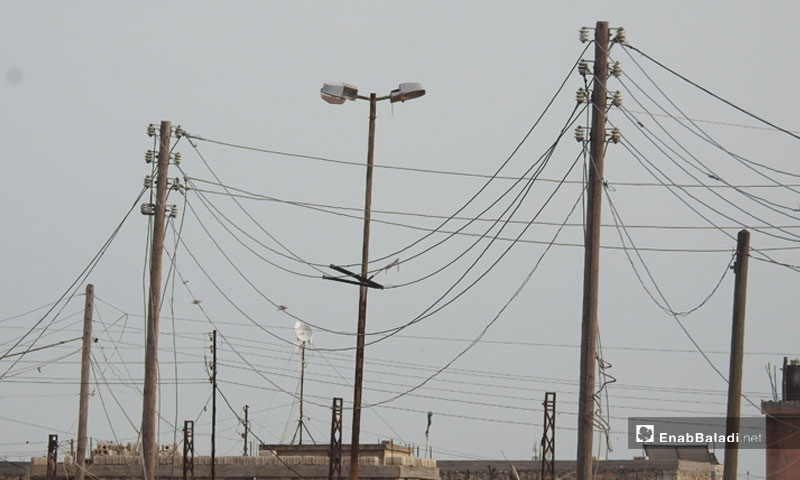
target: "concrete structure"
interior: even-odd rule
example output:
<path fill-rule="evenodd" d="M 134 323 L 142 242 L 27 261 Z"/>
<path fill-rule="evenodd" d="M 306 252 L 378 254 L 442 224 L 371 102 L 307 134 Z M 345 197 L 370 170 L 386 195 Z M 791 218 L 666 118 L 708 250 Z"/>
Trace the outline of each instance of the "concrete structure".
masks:
<path fill-rule="evenodd" d="M 673 459 L 665 460 L 634 459 L 636 460 L 605 460 L 596 462 L 593 479 L 598 480 L 722 480 L 722 466 L 706 462 L 699 462 Z M 520 480 L 540 480 L 541 468 L 541 461 L 506 461 L 488 460 L 486 461 L 437 461 L 442 480 L 515 480 L 510 464 L 517 470 Z M 576 461 L 555 461 L 555 479 L 560 480 L 576 480 Z"/>
<path fill-rule="evenodd" d="M 790 364 L 784 358 L 782 400 L 776 401 L 762 401 L 761 408 L 762 413 L 766 415 L 766 475 L 768 480 L 793 480 L 800 479 L 800 377 L 800 362 L 793 360 Z"/>
<path fill-rule="evenodd" d="M 515 480 L 510 464 L 514 465 L 519 475 L 519 480 L 540 480 L 541 465 L 540 461 L 443 461 L 414 457 L 412 448 L 396 445 L 390 442 L 362 446 L 360 450 L 359 477 L 364 480 Z M 328 480 L 328 445 L 261 445 L 258 456 L 217 457 L 216 474 L 219 480 Z M 596 462 L 596 480 L 722 480 L 722 468 L 712 454 L 693 449 L 688 457 L 680 455 L 681 449 L 659 448 L 652 451 L 653 457 L 641 457 L 631 460 L 606 460 Z M 87 467 L 87 477 L 114 480 L 142 478 L 141 454 L 131 445 L 98 444 Z M 45 480 L 46 457 L 34 457 L 31 463 L 19 463 L 0 470 L 0 480 Z M 165 480 L 177 480 L 182 478 L 182 457 L 171 444 L 160 448 L 158 477 Z M 576 461 L 555 461 L 556 480 L 574 480 L 576 476 Z M 210 456 L 195 456 L 195 479 L 202 480 L 210 478 Z M 58 478 L 67 480 L 74 478 L 76 466 L 68 455 L 57 467 Z M 342 467 L 342 478 L 346 479 L 349 472 L 349 446 L 343 444 Z"/>
<path fill-rule="evenodd" d="M 266 445 L 259 448 L 259 456 L 217 457 L 215 467 L 217 480 L 291 480 L 295 479 L 328 480 L 328 445 Z M 359 478 L 366 480 L 439 480 L 439 474 L 435 460 L 413 457 L 410 448 L 397 446 L 388 441 L 377 445 L 361 445 L 359 465 Z M 87 477 L 115 480 L 142 478 L 142 459 L 140 452 L 128 445 L 98 444 L 87 467 Z M 182 479 L 182 456 L 171 444 L 160 448 L 158 477 L 165 480 Z M 34 457 L 22 476 L 9 477 L 15 480 L 44 480 L 46 472 L 47 457 Z M 194 479 L 210 479 L 210 456 L 194 456 Z M 59 463 L 57 468 L 58 478 L 68 480 L 74 477 L 76 467 L 70 457 L 65 457 L 63 463 Z M 342 458 L 342 475 L 345 479 L 349 471 L 349 458 Z M 343 452 L 349 452 L 348 446 L 343 446 Z"/>

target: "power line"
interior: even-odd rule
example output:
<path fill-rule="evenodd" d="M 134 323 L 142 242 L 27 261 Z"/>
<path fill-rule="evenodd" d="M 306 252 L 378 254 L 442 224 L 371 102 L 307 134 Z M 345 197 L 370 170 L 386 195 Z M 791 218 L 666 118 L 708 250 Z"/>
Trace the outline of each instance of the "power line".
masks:
<path fill-rule="evenodd" d="M 70 300 L 74 297 L 79 287 L 79 283 L 92 271 L 107 250 L 110 245 L 135 207 L 147 188 L 143 188 L 130 208 L 104 244 L 91 260 L 59 298 L 35 324 L 10 348 L 5 353 L 2 357 L 6 357 L 13 350 L 49 316 L 60 302 L 67 298 L 63 305 L 50 322 L 31 343 L 30 347 L 33 347 L 38 340 L 54 322 Z M 0 377 L 1 381 L 16 364 L 19 359 L 23 358 L 24 352 L 9 367 Z"/>
<path fill-rule="evenodd" d="M 266 201 L 313 209 L 322 212 L 336 215 L 340 215 L 359 220 L 363 220 L 363 216 L 355 215 L 344 215 L 330 210 L 341 211 L 361 212 L 363 209 L 338 205 L 316 203 L 297 200 L 290 200 L 254 193 L 228 185 L 229 190 L 240 192 L 234 195 L 240 198 L 258 201 Z M 626 226 L 630 229 L 696 230 L 715 230 L 715 227 L 700 225 L 635 224 Z M 372 209 L 371 213 L 392 216 L 400 216 L 433 219 L 441 219 L 452 218 L 444 215 L 410 211 Z M 499 220 L 495 217 L 471 217 L 455 216 L 452 220 L 465 221 L 474 220 L 480 222 L 494 222 Z M 192 190 L 213 195 L 229 195 L 222 192 L 198 188 Z M 532 224 L 547 226 L 560 226 L 558 222 L 538 220 Z M 216 185 L 216 182 L 190 177 L 191 181 Z M 383 223 L 411 228 L 422 228 L 417 226 L 390 222 Z M 506 222 L 512 224 L 527 224 L 527 220 L 517 220 L 511 219 Z M 566 223 L 564 227 L 583 227 L 583 223 Z M 778 225 L 774 228 L 800 228 L 800 225 Z M 738 225 L 719 226 L 724 229 L 741 229 Z M 607 228 L 614 228 L 613 224 L 606 223 L 600 226 Z M 757 225 L 758 228 L 767 229 L 772 227 L 765 225 Z M 234 227 L 236 223 L 229 219 L 225 220 Z M 609 186 L 613 186 L 614 182 L 608 182 Z M 733 188 L 743 188 L 734 184 Z M 544 181 L 541 177 L 536 181 Z M 697 188 L 702 185 L 692 185 Z M 452 233 L 445 231 L 439 231 L 443 233 Z M 565 184 L 572 182 L 566 180 Z M 715 185 L 708 185 L 709 188 Z"/>
<path fill-rule="evenodd" d="M 784 128 L 778 126 L 756 115 L 721 97 L 696 83 L 648 55 L 632 45 L 625 43 L 624 47 L 635 51 L 652 62 L 661 67 L 670 73 L 693 86 L 708 94 L 714 98 L 764 124 L 765 124 L 794 138 L 800 140 L 800 136 Z"/>

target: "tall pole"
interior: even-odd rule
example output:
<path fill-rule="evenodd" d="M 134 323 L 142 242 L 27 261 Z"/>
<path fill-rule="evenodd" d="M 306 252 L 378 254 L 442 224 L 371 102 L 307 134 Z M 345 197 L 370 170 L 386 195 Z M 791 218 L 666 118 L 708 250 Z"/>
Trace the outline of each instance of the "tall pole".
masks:
<path fill-rule="evenodd" d="M 244 423 L 243 444 L 243 456 L 248 456 L 248 425 L 249 427 L 248 414 L 249 406 L 245 404 L 244 409 Z"/>
<path fill-rule="evenodd" d="M 331 437 L 329 445 L 329 471 L 328 480 L 341 480 L 342 440 L 342 405 L 343 399 L 339 397 L 333 397 L 331 429 Z"/>
<path fill-rule="evenodd" d="M 211 371 L 212 375 L 212 421 L 211 444 L 211 479 L 216 480 L 215 471 L 215 463 L 216 465 L 215 454 L 216 426 L 216 405 L 217 383 L 217 332 L 215 329 L 212 333 L 212 367 Z"/>
<path fill-rule="evenodd" d="M 85 301 L 83 331 L 81 365 L 81 377 L 79 406 L 77 451 L 75 457 L 77 468 L 76 476 L 78 480 L 84 480 L 84 469 L 86 452 L 88 416 L 91 349 L 92 324 L 94 293 L 94 288 L 92 284 L 87 284 L 85 294 Z"/>
<path fill-rule="evenodd" d="M 301 367 L 300 390 L 299 417 L 299 422 L 298 426 L 299 434 L 299 444 L 302 445 L 303 439 L 304 417 L 303 405 L 304 397 L 304 381 L 305 359 L 305 355 L 306 343 L 302 341 L 301 348 Z"/>
<path fill-rule="evenodd" d="M 160 127 L 160 139 L 156 185 L 155 209 L 152 244 L 150 259 L 150 279 L 146 331 L 144 388 L 143 392 L 142 437 L 144 464 L 146 480 L 155 480 L 158 461 L 158 447 L 156 441 L 157 358 L 159 319 L 161 299 L 162 261 L 165 222 L 166 199 L 170 151 L 171 125 L 170 121 L 162 121 Z"/>
<path fill-rule="evenodd" d="M 358 324 L 354 392 L 351 449 L 350 480 L 358 480 L 358 466 L 361 411 L 364 355 L 367 301 L 367 286 L 362 282 L 359 292 Z M 377 97 L 375 93 L 370 93 L 370 102 L 369 129 L 365 198 L 361 274 L 361 278 L 366 279 L 368 275 L 369 241 L 370 225 L 372 180 L 373 175 L 374 145 Z"/>
<path fill-rule="evenodd" d="M 582 322 L 578 424 L 577 480 L 592 480 L 592 455 L 596 353 L 598 330 L 597 316 L 600 232 L 603 166 L 605 140 L 606 82 L 608 74 L 608 55 L 609 33 L 608 22 L 597 21 L 595 31 L 595 48 L 594 75 L 592 99 L 592 124 L 590 144 L 590 159 L 587 201 Z"/>
<path fill-rule="evenodd" d="M 741 230 L 738 234 L 736 256 L 736 262 L 734 266 L 735 279 L 729 377 L 726 428 L 726 437 L 730 434 L 739 432 L 740 422 L 741 392 L 744 342 L 747 281 L 749 252 L 749 231 Z M 727 442 L 725 446 L 725 454 L 723 480 L 733 480 L 737 479 L 738 461 L 738 442 Z"/>

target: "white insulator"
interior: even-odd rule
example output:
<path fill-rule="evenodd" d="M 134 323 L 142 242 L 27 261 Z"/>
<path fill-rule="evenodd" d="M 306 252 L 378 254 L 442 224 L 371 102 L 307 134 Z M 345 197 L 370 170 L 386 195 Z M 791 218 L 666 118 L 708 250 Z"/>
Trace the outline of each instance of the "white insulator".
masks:
<path fill-rule="evenodd" d="M 579 63 L 578 69 L 579 73 L 583 76 L 587 76 L 591 74 L 589 66 L 589 62 L 586 60 L 581 60 Z"/>
<path fill-rule="evenodd" d="M 578 126 L 575 130 L 575 137 L 576 141 L 580 142 L 584 142 L 586 139 L 586 129 L 582 126 Z"/>
<path fill-rule="evenodd" d="M 177 217 L 178 213 L 178 209 L 177 205 L 171 205 L 169 209 L 169 216 L 173 218 Z"/>
<path fill-rule="evenodd" d="M 155 211 L 155 205 L 150 203 L 145 203 L 141 204 L 140 210 L 143 215 L 154 215 Z"/>
<path fill-rule="evenodd" d="M 176 138 L 180 138 L 185 135 L 185 131 L 179 124 L 175 129 L 175 134 Z"/>
<path fill-rule="evenodd" d="M 151 137 L 152 137 L 156 134 L 156 130 L 155 125 L 151 123 L 151 124 L 148 125 L 147 130 L 147 135 Z"/>
<path fill-rule="evenodd" d="M 178 165 L 181 163 L 182 159 L 182 155 L 180 152 L 176 152 L 174 155 L 174 162 L 177 166 Z"/>
<path fill-rule="evenodd" d="M 610 135 L 611 140 L 614 144 L 618 144 L 620 141 L 622 137 L 621 135 L 621 131 L 617 128 L 613 128 L 611 132 L 611 137 Z"/>
<path fill-rule="evenodd" d="M 623 103 L 623 97 L 620 91 L 617 91 L 613 94 L 612 99 L 612 104 L 617 107 L 620 107 Z"/>
<path fill-rule="evenodd" d="M 576 95 L 576 100 L 578 104 L 586 103 L 588 96 L 588 90 L 582 87 L 577 90 Z"/>
<path fill-rule="evenodd" d="M 618 60 L 613 65 L 611 69 L 611 73 L 614 77 L 618 78 L 621 77 L 623 72 L 621 64 Z"/>
<path fill-rule="evenodd" d="M 145 158 L 146 163 L 152 163 L 154 159 L 155 152 L 151 150 L 147 150 L 149 151 L 146 151 Z"/>
<path fill-rule="evenodd" d="M 617 34 L 614 38 L 613 41 L 617 43 L 625 43 L 626 41 L 626 33 L 623 27 L 618 27 L 617 30 Z"/>
<path fill-rule="evenodd" d="M 144 187 L 148 188 L 152 188 L 154 183 L 153 182 L 153 177 L 152 175 L 148 175 L 144 177 Z"/>
<path fill-rule="evenodd" d="M 579 31 L 579 38 L 581 42 L 581 43 L 585 43 L 589 41 L 590 37 L 590 32 L 589 28 L 584 26 Z"/>

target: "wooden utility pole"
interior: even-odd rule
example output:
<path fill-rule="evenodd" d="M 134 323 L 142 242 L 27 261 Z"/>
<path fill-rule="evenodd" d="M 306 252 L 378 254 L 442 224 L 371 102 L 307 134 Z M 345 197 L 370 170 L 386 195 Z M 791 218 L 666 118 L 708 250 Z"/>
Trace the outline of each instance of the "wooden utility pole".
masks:
<path fill-rule="evenodd" d="M 243 456 L 248 456 L 248 414 L 249 406 L 245 404 L 244 409 L 244 431 L 242 435 L 243 439 Z"/>
<path fill-rule="evenodd" d="M 358 464 L 360 444 L 360 430 L 362 395 L 364 354 L 368 286 L 362 282 L 359 289 L 359 299 L 356 358 L 351 445 L 350 480 L 358 480 Z M 362 252 L 361 279 L 367 279 L 369 272 L 369 246 L 371 202 L 374 156 L 376 106 L 378 99 L 376 93 L 370 93 L 370 106 L 368 144 L 364 216 Z"/>
<path fill-rule="evenodd" d="M 211 348 L 212 352 L 212 366 L 211 370 L 212 394 L 212 422 L 211 445 L 211 479 L 216 480 L 215 471 L 215 466 L 216 462 L 215 455 L 216 425 L 216 405 L 217 383 L 217 332 L 215 329 L 212 333 L 212 344 Z"/>
<path fill-rule="evenodd" d="M 596 353 L 598 330 L 597 312 L 602 188 L 605 136 L 607 91 L 609 30 L 608 22 L 597 21 L 595 31 L 595 49 L 593 89 L 592 96 L 592 124 L 590 142 L 590 156 L 587 199 L 582 325 L 580 369 L 580 383 L 578 421 L 577 471 L 577 480 L 592 480 L 592 455 Z"/>
<path fill-rule="evenodd" d="M 156 405 L 158 361 L 157 357 L 162 275 L 162 259 L 165 228 L 166 202 L 171 136 L 171 123 L 163 120 L 160 125 L 160 131 L 156 187 L 154 221 L 150 260 L 150 277 L 146 331 L 144 386 L 143 391 L 142 438 L 143 456 L 146 480 L 155 480 L 158 463 L 158 446 L 156 440 Z"/>
<path fill-rule="evenodd" d="M 749 251 L 749 231 L 741 230 L 738 234 L 737 242 L 736 259 L 734 266 L 735 278 L 735 284 L 733 308 L 731 345 L 726 426 L 726 437 L 731 434 L 739 432 L 740 422 L 741 392 L 744 342 L 746 298 Z M 733 480 L 737 479 L 738 461 L 738 442 L 727 442 L 725 446 L 725 454 L 723 480 Z"/>
<path fill-rule="evenodd" d="M 85 301 L 83 331 L 81 365 L 81 379 L 79 399 L 78 436 L 77 449 L 75 460 L 77 467 L 76 476 L 77 480 L 84 480 L 85 474 L 85 464 L 87 437 L 87 428 L 88 418 L 90 370 L 92 334 L 92 327 L 94 288 L 92 284 L 87 284 L 85 294 Z"/>

